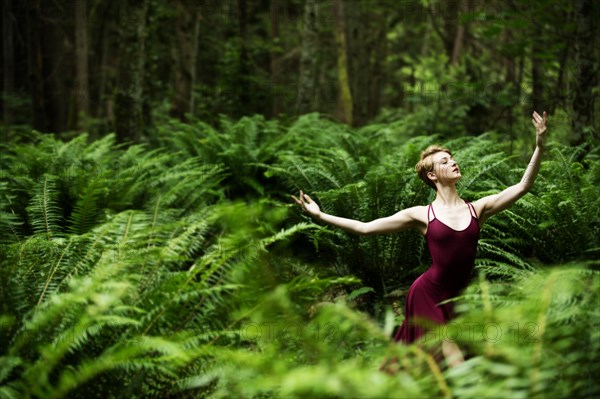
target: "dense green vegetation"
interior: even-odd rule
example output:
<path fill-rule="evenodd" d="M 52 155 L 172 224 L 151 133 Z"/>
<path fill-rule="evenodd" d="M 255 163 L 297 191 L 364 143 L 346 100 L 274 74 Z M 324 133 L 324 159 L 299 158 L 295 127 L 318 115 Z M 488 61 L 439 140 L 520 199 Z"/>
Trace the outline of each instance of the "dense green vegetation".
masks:
<path fill-rule="evenodd" d="M 165 119 L 157 128 L 156 147 L 116 145 L 114 134 L 89 143 L 85 134 L 67 142 L 38 132 L 3 146 L 1 196 L 2 216 L 0 398 L 116 397 L 413 397 L 418 396 L 471 397 L 591 397 L 599 395 L 600 320 L 598 259 L 600 227 L 598 149 L 586 152 L 551 141 L 535 188 L 510 209 L 489 220 L 482 233 L 476 267 L 478 276 L 459 301 L 460 317 L 431 338 L 453 335 L 469 356 L 466 362 L 453 370 L 434 360 L 431 350 L 389 344 L 391 333 L 402 318 L 403 293 L 414 277 L 429 265 L 422 237 L 407 233 L 362 238 L 310 222 L 288 196 L 303 187 L 331 213 L 365 220 L 389 214 L 402 207 L 430 202 L 434 192 L 421 183 L 412 169 L 422 149 L 441 137 L 407 135 L 401 121 L 353 129 L 309 113 L 288 125 L 258 116 L 233 121 L 223 117 L 218 126 Z M 482 136 L 442 140 L 453 150 L 464 174 L 459 189 L 467 200 L 496 191 L 520 179 L 529 155 L 525 144 L 521 154 L 508 152 L 509 143 L 493 132 Z M 395 376 L 377 371 L 383 359 L 396 356 L 402 359 Z M 561 137 L 560 124 L 550 134 Z"/>

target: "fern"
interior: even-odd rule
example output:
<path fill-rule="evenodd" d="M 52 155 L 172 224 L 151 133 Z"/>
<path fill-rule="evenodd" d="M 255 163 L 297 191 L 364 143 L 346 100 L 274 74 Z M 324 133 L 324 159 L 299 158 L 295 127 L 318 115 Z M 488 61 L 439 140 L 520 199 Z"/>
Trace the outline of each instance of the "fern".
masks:
<path fill-rule="evenodd" d="M 1 180 L 0 185 L 0 244 L 9 243 L 22 240 L 22 236 L 19 228 L 23 223 L 15 211 L 17 208 L 15 201 L 17 196 L 11 194 L 8 189 L 8 183 Z"/>
<path fill-rule="evenodd" d="M 347 299 L 351 301 L 354 300 L 360 296 L 370 292 L 374 292 L 374 290 L 370 287 L 362 287 L 353 291 L 348 295 Z"/>
<path fill-rule="evenodd" d="M 106 190 L 105 185 L 107 181 L 99 180 L 92 180 L 83 190 L 80 197 L 76 203 L 74 209 L 69 218 L 69 224 L 68 231 L 72 234 L 83 234 L 89 231 L 98 223 L 102 221 L 100 210 L 99 198 L 102 192 Z"/>
<path fill-rule="evenodd" d="M 56 237 L 60 237 L 62 234 L 60 226 L 60 222 L 62 218 L 61 211 L 56 198 L 57 194 L 56 185 L 56 177 L 45 174 L 38 184 L 27 208 L 30 223 L 33 229 L 34 233 L 45 235 L 49 239 Z"/>

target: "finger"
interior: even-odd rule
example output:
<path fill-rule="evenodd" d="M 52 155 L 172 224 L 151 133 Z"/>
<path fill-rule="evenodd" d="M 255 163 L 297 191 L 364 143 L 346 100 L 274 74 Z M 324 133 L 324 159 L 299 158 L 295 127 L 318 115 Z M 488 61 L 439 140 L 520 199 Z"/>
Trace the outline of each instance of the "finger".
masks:
<path fill-rule="evenodd" d="M 304 202 L 307 198 L 309 198 L 307 194 L 305 194 L 301 189 L 301 197 Z"/>
<path fill-rule="evenodd" d="M 304 194 L 304 195 L 307 200 L 307 202 L 312 202 L 312 199 L 306 194 Z"/>
<path fill-rule="evenodd" d="M 543 113 L 543 119 L 545 123 L 547 120 L 547 114 L 545 110 Z"/>
<path fill-rule="evenodd" d="M 541 116 L 539 114 L 535 113 L 534 112 L 534 116 L 533 114 L 535 120 L 538 122 L 542 120 Z"/>
<path fill-rule="evenodd" d="M 291 196 L 298 205 L 301 205 L 301 203 L 295 196 L 291 195 Z"/>
<path fill-rule="evenodd" d="M 541 116 L 536 112 L 538 111 L 534 111 L 533 115 L 539 117 Z"/>

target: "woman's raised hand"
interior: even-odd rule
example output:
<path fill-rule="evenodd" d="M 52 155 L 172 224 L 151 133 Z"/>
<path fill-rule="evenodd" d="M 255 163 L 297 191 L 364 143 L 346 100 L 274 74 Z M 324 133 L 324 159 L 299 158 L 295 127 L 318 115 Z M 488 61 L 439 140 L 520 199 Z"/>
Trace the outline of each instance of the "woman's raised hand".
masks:
<path fill-rule="evenodd" d="M 297 204 L 301 206 L 304 211 L 314 218 L 318 219 L 321 213 L 319 206 L 306 194 L 301 190 L 300 193 L 299 199 L 292 195 L 291 197 L 294 199 Z"/>
<path fill-rule="evenodd" d="M 546 137 L 545 132 L 546 132 L 547 114 L 544 110 L 543 117 L 539 115 L 536 111 L 534 111 L 532 121 L 536 129 L 536 146 L 543 148 L 544 142 Z"/>

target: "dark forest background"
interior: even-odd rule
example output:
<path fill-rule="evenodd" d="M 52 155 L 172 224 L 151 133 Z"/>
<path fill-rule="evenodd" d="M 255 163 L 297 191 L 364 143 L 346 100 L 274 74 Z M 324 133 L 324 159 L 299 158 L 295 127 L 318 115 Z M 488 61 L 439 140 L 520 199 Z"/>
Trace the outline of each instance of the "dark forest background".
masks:
<path fill-rule="evenodd" d="M 2 7 L 2 104 L 4 129 L 26 125 L 43 132 L 89 132 L 94 139 L 114 130 L 120 141 L 151 139 L 157 111 L 183 120 L 198 119 L 215 124 L 220 113 L 235 118 L 262 113 L 267 118 L 288 118 L 314 111 L 355 127 L 375 121 L 392 121 L 422 112 L 418 134 L 445 130 L 452 136 L 498 130 L 516 137 L 515 120 L 528 116 L 532 110 L 566 113 L 573 130 L 568 142 L 575 145 L 597 138 L 597 122 L 594 118 L 598 88 L 598 4 L 592 0 L 563 1 L 555 0 L 466 0 L 462 1 L 372 0 L 361 1 L 277 0 L 142 0 L 128 1 L 84 0 L 77 1 L 5 0 Z"/>

